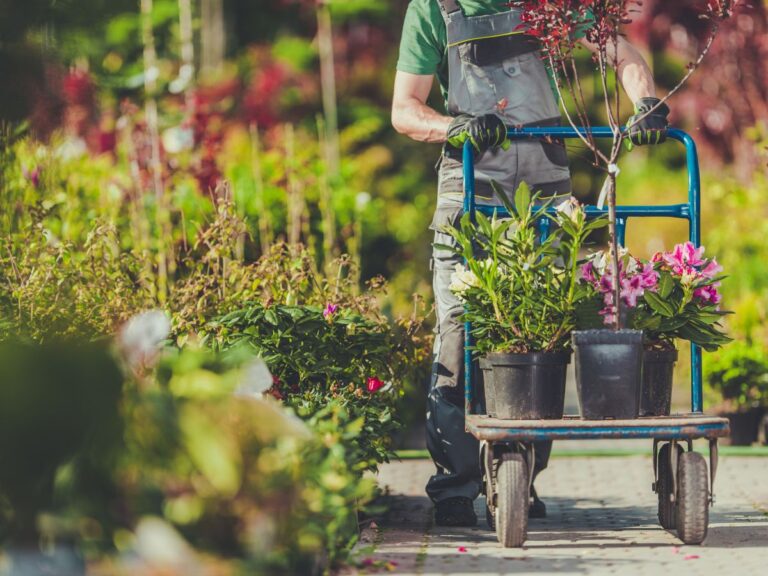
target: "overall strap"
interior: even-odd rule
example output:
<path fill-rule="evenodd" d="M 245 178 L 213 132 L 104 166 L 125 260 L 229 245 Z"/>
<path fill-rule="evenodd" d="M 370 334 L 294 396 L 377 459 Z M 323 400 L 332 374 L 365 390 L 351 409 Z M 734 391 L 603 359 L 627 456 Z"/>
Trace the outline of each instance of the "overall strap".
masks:
<path fill-rule="evenodd" d="M 462 14 L 460 5 L 457 0 L 437 0 L 440 6 L 441 11 L 444 18 L 446 22 L 450 20 L 453 15 L 457 13 Z"/>

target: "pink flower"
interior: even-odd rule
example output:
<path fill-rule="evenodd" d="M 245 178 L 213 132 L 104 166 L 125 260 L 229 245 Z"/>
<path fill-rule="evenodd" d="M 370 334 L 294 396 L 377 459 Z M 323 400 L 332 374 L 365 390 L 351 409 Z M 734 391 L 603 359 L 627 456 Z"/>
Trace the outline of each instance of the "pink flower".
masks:
<path fill-rule="evenodd" d="M 616 319 L 615 308 L 611 307 L 605 309 L 600 312 L 600 315 L 604 317 L 604 324 L 610 326 L 615 324 Z"/>
<path fill-rule="evenodd" d="M 676 245 L 672 252 L 666 253 L 662 255 L 662 260 L 672 271 L 675 275 L 683 275 L 691 271 L 692 268 L 698 267 L 703 265 L 707 262 L 702 258 L 704 251 L 704 247 L 697 248 L 690 242 Z"/>
<path fill-rule="evenodd" d="M 40 181 L 40 174 L 41 172 L 39 166 L 38 166 L 30 171 L 23 167 L 23 175 L 30 183 L 34 188 L 38 188 Z"/>
<path fill-rule="evenodd" d="M 328 303 L 323 313 L 324 318 L 327 320 L 331 320 L 335 316 L 339 309 L 339 305 Z"/>
<path fill-rule="evenodd" d="M 720 283 L 715 283 L 715 284 L 699 287 L 694 290 L 694 297 L 703 303 L 716 305 L 721 304 L 722 298 L 717 289 L 720 285 Z"/>
<path fill-rule="evenodd" d="M 610 275 L 606 274 L 600 278 L 599 283 L 599 290 L 603 293 L 611 293 L 613 290 L 613 281 Z"/>
<path fill-rule="evenodd" d="M 644 289 L 655 290 L 657 287 L 659 279 L 659 274 L 654 268 L 652 264 L 646 264 L 640 273 L 641 284 Z"/>
<path fill-rule="evenodd" d="M 701 275 L 707 279 L 711 279 L 715 277 L 723 271 L 723 267 L 717 263 L 716 259 L 712 259 L 701 271 Z"/>
<path fill-rule="evenodd" d="M 597 281 L 595 273 L 594 265 L 590 260 L 582 265 L 581 270 L 581 279 L 592 284 L 593 284 Z"/>
<path fill-rule="evenodd" d="M 458 552 L 463 553 L 467 553 L 468 551 L 468 550 L 465 546 L 462 546 L 458 547 Z"/>
<path fill-rule="evenodd" d="M 638 298 L 643 296 L 645 290 L 642 285 L 642 278 L 640 275 L 636 275 L 630 278 L 623 278 L 621 284 L 621 298 L 628 307 L 632 308 L 636 307 Z"/>
<path fill-rule="evenodd" d="M 368 392 L 373 394 L 378 391 L 386 385 L 385 382 L 375 377 L 369 377 L 366 383 Z"/>

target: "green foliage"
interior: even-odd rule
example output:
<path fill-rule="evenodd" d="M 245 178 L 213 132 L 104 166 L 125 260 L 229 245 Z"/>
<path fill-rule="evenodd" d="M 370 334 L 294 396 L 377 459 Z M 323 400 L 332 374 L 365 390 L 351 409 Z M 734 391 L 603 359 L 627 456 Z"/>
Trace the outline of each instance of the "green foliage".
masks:
<path fill-rule="evenodd" d="M 51 507 L 54 499 L 54 480 L 60 467 L 77 458 L 80 466 L 103 473 L 114 462 L 112 446 L 120 440 L 121 430 L 118 409 L 123 379 L 106 346 L 102 344 L 86 345 L 64 341 L 53 342 L 42 345 L 7 340 L 0 343 L 0 499 L 9 505 L 0 509 L 0 539 L 10 534 L 16 542 L 26 544 L 35 543 L 37 515 Z"/>
<path fill-rule="evenodd" d="M 253 574 L 313 574 L 342 560 L 358 535 L 357 514 L 374 496 L 375 484 L 349 465 L 363 434 L 359 419 L 351 418 L 343 401 L 331 399 L 304 422 L 274 399 L 238 394 L 251 386 L 253 355 L 242 349 L 219 355 L 205 348 L 168 349 L 163 355 L 157 371 L 125 381 L 106 346 L 57 343 L 38 345 L 6 342 L 0 345 L 0 497 L 0 540 L 10 539 L 17 544 L 36 545 L 41 535 L 48 541 L 74 542 L 92 561 L 115 548 L 126 551 L 126 537 L 150 517 L 160 519 L 203 553 L 195 562 L 205 566 L 213 556 L 227 559 L 228 566 Z"/>
<path fill-rule="evenodd" d="M 673 275 L 666 271 L 661 271 L 658 287 L 658 292 L 646 291 L 640 306 L 630 312 L 630 326 L 645 331 L 645 339 L 653 343 L 670 343 L 677 338 L 697 344 L 707 351 L 714 351 L 733 340 L 724 333 L 721 320 L 731 312 L 721 310 L 719 306 L 714 304 L 703 304 L 694 297 L 694 286 L 684 284 L 679 276 Z M 712 279 L 711 284 L 716 282 L 720 279 Z"/>
<path fill-rule="evenodd" d="M 509 219 L 490 218 L 478 213 L 476 225 L 467 214 L 462 218 L 460 230 L 449 228 L 445 230 L 457 243 L 457 247 L 445 246 L 466 258 L 468 271 L 458 266 L 451 289 L 464 301 L 466 309 L 465 318 L 472 321 L 477 350 L 482 353 L 495 352 L 514 352 L 559 351 L 569 347 L 571 332 L 575 326 L 576 307 L 582 296 L 578 283 L 579 253 L 591 232 L 606 225 L 602 218 L 588 222 L 582 207 L 568 202 L 553 215 L 541 216 L 551 207 L 551 201 L 536 207 L 536 199 L 524 184 L 516 193 L 514 206 L 508 205 Z M 544 240 L 540 240 L 539 220 L 543 217 L 548 218 L 553 228 Z"/>
<path fill-rule="evenodd" d="M 735 342 L 707 359 L 705 366 L 705 380 L 709 387 L 721 394 L 723 399 L 734 402 L 738 408 L 744 409 L 755 406 L 768 406 L 768 356 L 764 347 L 753 343 L 741 342 Z"/>
<path fill-rule="evenodd" d="M 331 398 L 344 407 L 360 431 L 360 442 L 350 451 L 355 468 L 373 468 L 377 463 L 386 461 L 391 453 L 391 437 L 398 427 L 394 408 L 401 392 L 398 378 L 402 376 L 402 365 L 397 364 L 397 352 L 401 347 L 397 334 L 387 322 L 369 320 L 359 314 L 343 309 L 324 315 L 322 308 L 306 306 L 267 306 L 253 302 L 210 323 L 208 327 L 215 345 L 224 350 L 247 346 L 264 359 L 277 379 L 273 391 L 297 410 L 302 417 L 312 418 Z M 393 382 L 392 386 L 373 392 L 366 390 L 369 377 Z"/>
<path fill-rule="evenodd" d="M 134 389 L 125 406 L 130 424 L 129 449 L 121 475 L 121 483 L 127 482 L 134 503 L 151 502 L 150 508 L 131 510 L 135 515 L 161 514 L 199 548 L 234 552 L 250 574 L 311 574 L 322 564 L 333 564 L 342 558 L 357 535 L 357 512 L 373 497 L 374 484 L 350 468 L 348 452 L 359 440 L 360 429 L 339 402 L 330 401 L 304 423 L 273 399 L 232 396 L 249 378 L 248 364 L 253 357 L 241 349 L 222 355 L 203 349 L 192 348 L 168 353 L 161 362 L 157 384 L 146 382 Z M 157 454 L 155 446 L 164 446 L 162 457 L 148 459 L 145 455 Z M 146 410 L 151 406 L 166 405 L 164 410 Z M 160 491 L 161 499 L 147 497 Z M 221 532 L 210 532 L 217 525 Z"/>

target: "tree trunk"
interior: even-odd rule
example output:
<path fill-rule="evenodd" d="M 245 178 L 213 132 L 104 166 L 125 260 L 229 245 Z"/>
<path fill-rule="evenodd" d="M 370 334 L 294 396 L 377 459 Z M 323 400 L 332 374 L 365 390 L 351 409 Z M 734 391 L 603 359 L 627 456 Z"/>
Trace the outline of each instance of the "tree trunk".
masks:
<path fill-rule="evenodd" d="M 337 177 L 339 173 L 340 156 L 338 130 L 338 113 L 335 76 L 335 66 L 333 46 L 333 36 L 331 15 L 327 0 L 319 0 L 317 8 L 318 32 L 318 40 L 320 63 L 321 87 L 326 130 L 326 159 L 328 167 L 328 172 L 331 178 Z"/>
<path fill-rule="evenodd" d="M 224 63 L 226 44 L 226 36 L 223 0 L 201 0 L 201 68 L 204 73 L 209 73 L 219 71 Z"/>

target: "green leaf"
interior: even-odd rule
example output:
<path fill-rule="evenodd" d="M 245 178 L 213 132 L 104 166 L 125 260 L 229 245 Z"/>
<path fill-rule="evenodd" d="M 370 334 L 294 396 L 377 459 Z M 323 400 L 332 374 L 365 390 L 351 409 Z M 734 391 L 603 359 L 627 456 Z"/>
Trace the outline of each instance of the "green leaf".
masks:
<path fill-rule="evenodd" d="M 655 312 L 665 317 L 672 317 L 675 313 L 674 307 L 665 301 L 656 293 L 646 291 L 644 297 L 645 300 L 653 310 Z"/>
<path fill-rule="evenodd" d="M 658 294 L 663 300 L 669 297 L 674 287 L 674 280 L 669 272 L 662 272 L 660 276 L 658 287 Z"/>
<path fill-rule="evenodd" d="M 271 308 L 267 308 L 264 313 L 264 319 L 269 323 L 274 326 L 278 326 L 279 322 L 276 312 Z"/>
<path fill-rule="evenodd" d="M 192 461 L 213 487 L 223 495 L 231 497 L 235 495 L 240 488 L 241 480 L 242 463 L 240 454 L 234 440 L 225 434 L 202 410 L 190 406 L 185 408 L 181 412 L 179 422 L 183 434 L 185 446 Z"/>
<path fill-rule="evenodd" d="M 515 209 L 510 200 L 505 190 L 495 181 L 491 179 L 490 183 L 492 188 L 495 193 L 500 199 L 505 208 L 510 215 L 514 217 Z"/>
<path fill-rule="evenodd" d="M 522 218 L 529 213 L 531 202 L 531 193 L 530 188 L 526 182 L 521 182 L 515 194 L 515 209 L 519 218 Z"/>

